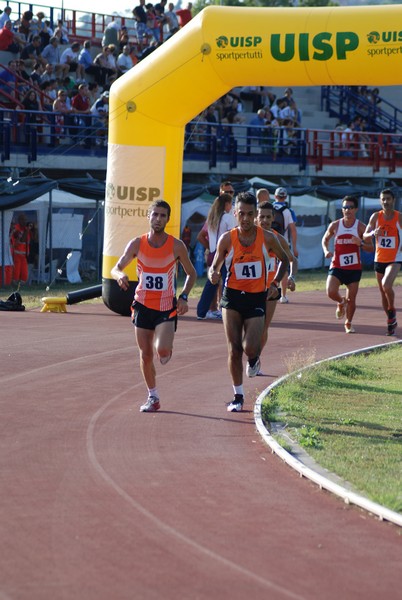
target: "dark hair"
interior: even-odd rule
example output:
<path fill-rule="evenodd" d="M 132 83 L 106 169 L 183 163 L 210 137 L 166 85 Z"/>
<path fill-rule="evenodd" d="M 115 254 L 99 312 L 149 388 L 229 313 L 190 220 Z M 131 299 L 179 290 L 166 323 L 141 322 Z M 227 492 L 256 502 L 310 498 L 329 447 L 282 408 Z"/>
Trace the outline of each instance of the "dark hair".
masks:
<path fill-rule="evenodd" d="M 236 205 L 242 202 L 249 205 L 254 205 L 252 206 L 257 207 L 257 202 L 256 198 L 254 194 L 250 192 L 240 192 L 237 196 L 235 201 Z"/>
<path fill-rule="evenodd" d="M 342 203 L 342 205 L 344 201 L 353 203 L 354 206 L 357 210 L 358 206 L 358 201 L 357 197 L 349 195 L 348 195 L 343 198 Z"/>
<path fill-rule="evenodd" d="M 395 199 L 395 195 L 393 191 L 389 188 L 386 188 L 381 191 L 380 195 L 385 194 L 391 195 L 393 199 Z"/>
<path fill-rule="evenodd" d="M 258 210 L 262 209 L 266 209 L 271 210 L 273 211 L 273 207 L 272 203 L 268 201 L 264 201 L 264 202 L 258 204 L 257 206 Z"/>
<path fill-rule="evenodd" d="M 171 210 L 171 208 L 169 204 L 165 201 L 160 199 L 161 200 L 156 200 L 152 202 L 148 209 L 148 214 L 150 214 L 154 208 L 163 208 L 167 209 L 168 214 L 168 218 L 170 218 Z"/>

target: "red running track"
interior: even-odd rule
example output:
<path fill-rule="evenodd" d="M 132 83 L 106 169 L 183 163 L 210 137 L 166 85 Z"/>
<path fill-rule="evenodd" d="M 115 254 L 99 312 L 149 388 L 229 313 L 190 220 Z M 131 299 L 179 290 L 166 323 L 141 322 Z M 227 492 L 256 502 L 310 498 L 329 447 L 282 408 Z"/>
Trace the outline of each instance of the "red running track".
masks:
<path fill-rule="evenodd" d="M 134 335 L 129 319 L 112 314 L 103 305 L 83 304 L 68 307 L 68 313 L 1 313 L 1 413 L 0 598 L 16 600 L 251 599 L 386 600 L 401 599 L 402 569 L 401 530 L 337 499 L 300 477 L 271 453 L 258 436 L 253 419 L 253 401 L 259 392 L 287 370 L 285 363 L 303 354 L 318 359 L 385 342 L 385 322 L 376 289 L 360 291 L 355 335 L 345 335 L 324 293 L 295 293 L 290 305 L 279 305 L 262 363 L 266 376 L 245 381 L 247 400 L 243 414 L 226 413 L 225 403 L 233 397 L 226 363 L 227 351 L 221 322 L 196 321 L 194 300 L 188 315 L 180 319 L 173 357 L 168 365 L 157 368 L 162 407 L 157 414 L 138 413 L 145 396 Z"/>

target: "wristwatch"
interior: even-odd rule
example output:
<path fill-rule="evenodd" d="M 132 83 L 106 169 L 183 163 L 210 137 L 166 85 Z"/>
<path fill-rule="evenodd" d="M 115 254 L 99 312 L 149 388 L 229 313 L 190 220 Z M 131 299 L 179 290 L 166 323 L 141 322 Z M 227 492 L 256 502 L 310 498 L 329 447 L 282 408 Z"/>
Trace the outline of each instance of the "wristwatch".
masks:
<path fill-rule="evenodd" d="M 188 295 L 184 293 L 182 293 L 179 295 L 179 299 L 181 299 L 187 302 L 188 302 Z"/>

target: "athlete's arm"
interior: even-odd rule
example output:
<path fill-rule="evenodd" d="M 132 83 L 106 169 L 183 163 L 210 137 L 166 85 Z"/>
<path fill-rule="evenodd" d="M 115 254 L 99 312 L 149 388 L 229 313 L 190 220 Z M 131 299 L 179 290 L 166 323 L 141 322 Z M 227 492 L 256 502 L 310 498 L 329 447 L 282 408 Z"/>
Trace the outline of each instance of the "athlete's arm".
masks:
<path fill-rule="evenodd" d="M 373 251 L 372 234 L 368 239 L 364 239 L 364 234 L 366 230 L 366 225 L 363 223 L 359 221 L 358 230 L 358 232 L 359 236 L 355 242 L 356 244 L 359 239 L 361 243 L 360 246 L 364 251 L 369 252 Z"/>
<path fill-rule="evenodd" d="M 124 270 L 132 261 L 136 257 L 138 253 L 139 248 L 140 238 L 135 238 L 128 243 L 125 249 L 123 255 L 119 259 L 115 266 L 111 270 L 111 274 L 113 278 L 117 281 L 119 286 L 125 291 L 129 289 L 129 279 Z"/>
<path fill-rule="evenodd" d="M 175 239 L 174 246 L 174 255 L 180 262 L 186 274 L 186 278 L 184 284 L 181 294 L 188 296 L 197 278 L 197 273 L 191 261 L 190 261 L 187 248 L 182 240 Z M 177 303 L 177 312 L 179 316 L 185 314 L 188 310 L 188 302 L 183 298 L 179 296 Z"/>
<path fill-rule="evenodd" d="M 220 270 L 224 262 L 225 258 L 229 251 L 231 242 L 230 231 L 225 233 L 219 238 L 214 258 L 211 266 L 208 272 L 208 277 L 212 284 L 216 285 L 219 281 L 220 277 Z"/>
<path fill-rule="evenodd" d="M 374 212 L 371 216 L 368 224 L 363 235 L 363 240 L 367 241 L 369 239 L 373 237 L 377 237 L 378 233 L 378 229 L 376 227 L 378 215 L 378 212 Z"/>
<path fill-rule="evenodd" d="M 331 238 L 334 237 L 335 233 L 335 226 L 336 222 L 337 221 L 333 222 L 328 226 L 327 230 L 324 235 L 321 242 L 323 251 L 325 258 L 331 258 L 333 257 L 333 253 L 329 250 L 328 245 Z"/>
<path fill-rule="evenodd" d="M 281 234 L 277 233 L 277 238 L 285 251 L 289 260 L 290 264 L 290 270 L 288 280 L 288 284 L 287 286 L 290 291 L 295 291 L 296 287 L 295 277 L 298 271 L 298 260 L 291 251 L 289 245 L 287 241 Z"/>
<path fill-rule="evenodd" d="M 298 256 L 297 243 L 297 230 L 296 225 L 293 221 L 292 223 L 289 223 L 288 230 L 289 228 L 292 246 L 294 255 L 297 257 Z"/>
<path fill-rule="evenodd" d="M 276 235 L 269 231 L 263 230 L 264 236 L 264 242 L 266 247 L 268 251 L 272 251 L 276 255 L 280 262 L 278 268 L 277 272 L 274 278 L 274 282 L 278 283 L 282 280 L 289 267 L 290 262 L 286 252 L 278 240 Z"/>

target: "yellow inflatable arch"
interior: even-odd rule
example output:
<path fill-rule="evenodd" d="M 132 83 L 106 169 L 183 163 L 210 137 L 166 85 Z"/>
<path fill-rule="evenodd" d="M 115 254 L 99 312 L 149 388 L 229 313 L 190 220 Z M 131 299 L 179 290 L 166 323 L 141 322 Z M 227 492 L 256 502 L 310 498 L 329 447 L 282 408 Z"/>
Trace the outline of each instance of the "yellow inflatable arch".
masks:
<path fill-rule="evenodd" d="M 306 8 L 236 8 L 212 6 L 203 10 L 182 29 L 128 73 L 116 81 L 111 88 L 103 261 L 103 298 L 106 305 L 117 313 L 128 314 L 133 294 L 122 292 L 111 278 L 110 271 L 129 240 L 148 230 L 147 209 L 152 200 L 163 198 L 172 206 L 168 232 L 179 237 L 184 133 L 185 125 L 206 107 L 234 87 L 241 85 L 306 86 L 329 85 L 391 85 L 400 83 L 402 78 L 402 34 L 397 24 L 402 21 L 402 5 L 383 6 Z M 134 290 L 136 279 L 135 260 L 127 271 Z"/>

